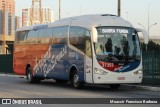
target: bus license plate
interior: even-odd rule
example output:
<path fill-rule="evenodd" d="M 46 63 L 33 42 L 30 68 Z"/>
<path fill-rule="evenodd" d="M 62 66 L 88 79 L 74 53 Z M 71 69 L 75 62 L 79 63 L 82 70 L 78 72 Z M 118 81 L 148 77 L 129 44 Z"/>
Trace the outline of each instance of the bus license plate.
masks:
<path fill-rule="evenodd" d="M 125 80 L 125 77 L 118 77 L 118 80 Z"/>

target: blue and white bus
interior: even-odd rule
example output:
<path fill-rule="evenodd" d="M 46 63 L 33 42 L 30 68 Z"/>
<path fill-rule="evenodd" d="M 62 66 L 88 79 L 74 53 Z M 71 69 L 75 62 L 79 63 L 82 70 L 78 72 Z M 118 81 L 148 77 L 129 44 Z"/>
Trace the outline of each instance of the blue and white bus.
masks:
<path fill-rule="evenodd" d="M 107 14 L 100 14 L 96 15 L 86 15 L 68 18 L 62 19 L 52 23 L 19 28 L 16 32 L 16 37 L 14 47 L 14 69 L 15 73 L 22 75 L 26 75 L 29 83 L 38 82 L 44 79 L 53 79 L 59 82 L 63 82 L 70 81 L 74 88 L 81 88 L 85 83 L 94 84 L 109 84 L 111 88 L 119 88 L 120 84 L 129 83 L 141 83 L 143 74 L 142 69 L 142 55 L 138 33 L 141 32 L 145 38 L 145 42 L 147 43 L 148 36 L 144 30 L 134 28 L 131 23 L 118 16 Z"/>

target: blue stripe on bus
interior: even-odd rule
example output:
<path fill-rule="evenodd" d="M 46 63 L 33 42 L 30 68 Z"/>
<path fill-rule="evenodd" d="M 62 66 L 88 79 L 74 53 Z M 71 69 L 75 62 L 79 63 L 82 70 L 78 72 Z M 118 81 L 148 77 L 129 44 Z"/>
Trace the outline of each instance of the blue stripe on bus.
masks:
<path fill-rule="evenodd" d="M 56 45 L 52 45 L 50 48 L 48 55 L 48 57 L 46 56 L 47 58 L 42 59 L 44 63 L 35 68 L 35 71 L 34 76 L 49 78 L 58 79 L 69 80 L 69 70 L 72 64 L 76 65 L 80 81 L 83 82 L 84 82 L 84 56 L 77 52 L 67 47 L 66 45 L 62 44 L 58 44 Z M 74 57 L 73 55 L 69 57 L 69 53 L 75 53 Z"/>
<path fill-rule="evenodd" d="M 138 61 L 128 63 L 127 65 L 121 66 L 123 67 L 113 72 L 129 72 L 133 70 L 139 66 L 140 65 L 140 61 L 136 60 Z"/>

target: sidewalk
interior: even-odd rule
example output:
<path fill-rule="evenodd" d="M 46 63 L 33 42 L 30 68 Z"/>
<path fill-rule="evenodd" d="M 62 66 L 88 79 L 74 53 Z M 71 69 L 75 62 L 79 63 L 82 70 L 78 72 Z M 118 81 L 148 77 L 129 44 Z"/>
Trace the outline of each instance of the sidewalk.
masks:
<path fill-rule="evenodd" d="M 149 85 L 137 84 L 123 84 L 123 86 L 127 86 L 131 88 L 143 89 L 144 90 L 157 91 L 155 92 L 159 91 L 158 92 L 160 91 L 160 86 L 156 85 L 158 86 Z"/>

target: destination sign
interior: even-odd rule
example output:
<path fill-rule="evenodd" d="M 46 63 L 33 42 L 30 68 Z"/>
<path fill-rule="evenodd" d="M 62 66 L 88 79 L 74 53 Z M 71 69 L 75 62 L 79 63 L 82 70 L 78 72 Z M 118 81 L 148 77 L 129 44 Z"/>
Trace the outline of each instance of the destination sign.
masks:
<path fill-rule="evenodd" d="M 128 29 L 102 29 L 102 33 L 114 33 L 127 34 L 129 33 Z"/>

